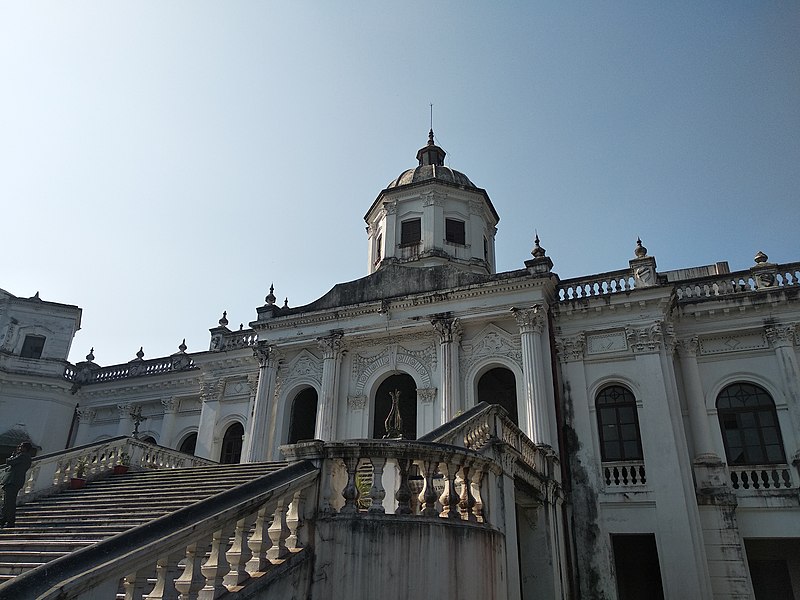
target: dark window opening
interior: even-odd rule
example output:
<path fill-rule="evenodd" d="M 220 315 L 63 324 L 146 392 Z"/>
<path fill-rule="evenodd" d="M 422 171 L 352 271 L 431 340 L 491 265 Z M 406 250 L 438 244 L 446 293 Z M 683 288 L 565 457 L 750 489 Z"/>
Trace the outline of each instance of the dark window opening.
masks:
<path fill-rule="evenodd" d="M 465 222 L 453 219 L 445 219 L 445 237 L 447 242 L 456 244 L 465 245 L 466 241 L 465 234 Z"/>
<path fill-rule="evenodd" d="M 402 245 L 419 243 L 421 240 L 421 219 L 417 218 L 418 219 L 412 219 L 401 222 L 401 235 L 400 244 Z"/>
<path fill-rule="evenodd" d="M 656 542 L 654 534 L 636 534 L 632 535 L 611 535 L 618 595 L 618 600 L 663 600 L 664 596 Z"/>
<path fill-rule="evenodd" d="M 483 241 L 484 260 L 487 262 L 489 261 L 488 242 L 488 241 L 484 236 Z"/>
<path fill-rule="evenodd" d="M 485 402 L 502 406 L 509 413 L 509 417 L 514 423 L 518 425 L 518 415 L 516 385 L 516 381 L 513 372 L 506 368 L 498 367 L 490 370 L 481 376 L 478 382 L 478 402 Z"/>
<path fill-rule="evenodd" d="M 194 455 L 196 447 L 197 437 L 197 433 L 192 433 L 186 437 L 180 445 L 178 449 L 180 452 L 191 455 Z"/>
<path fill-rule="evenodd" d="M 145 436 L 145 437 L 141 439 L 141 441 L 152 444 L 158 444 L 153 436 Z"/>
<path fill-rule="evenodd" d="M 417 412 L 416 383 L 412 377 L 406 374 L 397 374 L 389 377 L 379 386 L 375 396 L 375 406 L 373 426 L 373 438 L 380 439 L 387 435 L 385 422 L 392 408 L 392 399 L 390 393 L 396 390 L 400 392 L 398 406 L 402 423 L 403 439 L 414 440 L 417 436 L 416 430 Z"/>
<path fill-rule="evenodd" d="M 717 399 L 718 416 L 723 437 L 728 464 L 734 465 L 763 464 L 781 464 L 786 462 L 783 443 L 774 403 L 770 395 L 759 386 L 747 383 L 737 383 L 728 386 L 722 390 Z"/>
<path fill-rule="evenodd" d="M 382 234 L 379 234 L 376 242 L 375 261 L 373 262 L 377 263 L 380 262 L 382 253 Z"/>
<path fill-rule="evenodd" d="M 602 461 L 610 461 L 640 460 L 643 458 L 635 397 L 629 390 L 621 386 L 613 385 L 602 389 L 598 394 L 596 400 L 596 408 L 601 447 Z"/>
<path fill-rule="evenodd" d="M 28 358 L 37 359 L 41 357 L 46 339 L 44 336 L 32 335 L 27 335 L 24 340 L 20 356 L 24 358 Z"/>
<path fill-rule="evenodd" d="M 292 404 L 290 420 L 288 443 L 293 444 L 303 440 L 307 440 L 314 439 L 317 411 L 317 406 L 318 394 L 314 388 L 308 388 L 298 393 Z"/>
<path fill-rule="evenodd" d="M 241 457 L 244 431 L 243 426 L 237 422 L 228 427 L 223 437 L 222 448 L 220 458 L 220 463 L 225 464 L 239 464 Z"/>

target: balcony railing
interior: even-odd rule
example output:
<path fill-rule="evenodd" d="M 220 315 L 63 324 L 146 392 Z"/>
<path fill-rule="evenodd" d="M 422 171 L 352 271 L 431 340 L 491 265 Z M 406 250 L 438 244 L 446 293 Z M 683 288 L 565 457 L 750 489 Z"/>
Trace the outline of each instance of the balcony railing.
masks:
<path fill-rule="evenodd" d="M 647 479 L 644 461 L 618 461 L 614 462 L 602 462 L 603 478 L 606 489 L 642 487 L 646 485 Z"/>
<path fill-rule="evenodd" d="M 792 481 L 790 466 L 777 464 L 779 465 L 762 465 L 728 466 L 731 485 L 734 490 L 751 490 L 755 491 L 791 489 L 795 487 Z"/>

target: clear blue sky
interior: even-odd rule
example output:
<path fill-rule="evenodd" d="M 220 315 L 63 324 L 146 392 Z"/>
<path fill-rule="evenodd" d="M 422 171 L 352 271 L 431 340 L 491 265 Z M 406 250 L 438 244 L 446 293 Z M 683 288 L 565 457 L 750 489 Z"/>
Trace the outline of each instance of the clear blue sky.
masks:
<path fill-rule="evenodd" d="M 294 306 L 313 301 L 336 283 L 366 275 L 367 245 L 363 215 L 380 190 L 403 170 L 415 165 L 415 151 L 426 142 L 431 101 L 437 140 L 447 151 L 449 164 L 487 190 L 501 217 L 497 238 L 498 270 L 518 269 L 529 256 L 535 228 L 562 278 L 625 268 L 640 235 L 662 271 L 728 260 L 732 269 L 748 268 L 759 249 L 776 262 L 800 261 L 800 4 L 796 2 L 307 2 L 98 2 L 0 2 L 0 197 L 3 249 L 0 255 L 0 286 L 12 293 L 82 306 L 85 314 L 70 357 L 77 362 L 93 346 L 100 365 L 126 362 L 143 345 L 147 358 L 171 354 L 185 336 L 190 352 L 208 349 L 209 329 L 226 309 L 232 326 L 252 321 L 272 281 L 278 297 Z"/>

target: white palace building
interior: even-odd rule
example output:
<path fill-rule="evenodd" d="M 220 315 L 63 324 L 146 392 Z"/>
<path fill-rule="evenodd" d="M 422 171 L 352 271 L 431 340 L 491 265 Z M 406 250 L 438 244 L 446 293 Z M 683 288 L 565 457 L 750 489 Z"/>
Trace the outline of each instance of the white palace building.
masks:
<path fill-rule="evenodd" d="M 800 599 L 800 263 L 775 265 L 760 251 L 747 271 L 730 272 L 726 262 L 662 272 L 639 240 L 624 268 L 562 281 L 538 241 L 520 269 L 498 273 L 495 268 L 495 238 L 499 217 L 486 191 L 446 165 L 432 133 L 417 155 L 419 165 L 403 172 L 379 193 L 366 212 L 370 273 L 359 280 L 341 283 L 307 306 L 280 306 L 271 290 L 248 328 L 229 329 L 225 314 L 211 331 L 208 351 L 187 353 L 183 344 L 174 355 L 110 366 L 65 360 L 82 317 L 79 307 L 0 292 L 0 457 L 8 456 L 21 439 L 30 439 L 39 451 L 20 499 L 18 532 L 0 535 L 1 599 L 12 598 L 227 598 L 680 599 Z M 16 571 L 1 554 L 21 538 L 44 540 L 48 531 L 25 515 L 71 497 L 86 505 L 93 490 L 136 480 L 139 485 L 116 495 L 121 505 L 163 470 L 196 479 L 189 509 L 173 506 L 45 563 L 28 557 Z M 200 493 L 207 481 L 250 469 L 221 492 Z M 79 470 L 87 470 L 88 486 L 76 492 L 64 489 Z M 127 475 L 109 475 L 117 462 L 130 464 Z"/>

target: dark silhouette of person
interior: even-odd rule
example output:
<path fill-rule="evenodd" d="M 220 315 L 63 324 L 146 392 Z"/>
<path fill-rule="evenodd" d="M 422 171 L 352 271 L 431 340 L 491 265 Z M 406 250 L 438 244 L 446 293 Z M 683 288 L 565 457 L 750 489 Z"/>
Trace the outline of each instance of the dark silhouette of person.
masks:
<path fill-rule="evenodd" d="M 6 460 L 8 467 L 0 477 L 0 484 L 4 492 L 2 511 L 2 517 L 0 521 L 0 527 L 11 528 L 15 524 L 17 496 L 25 483 L 27 470 L 31 467 L 32 458 L 30 454 L 33 448 L 31 443 L 26 441 L 19 444 L 14 454 Z"/>

